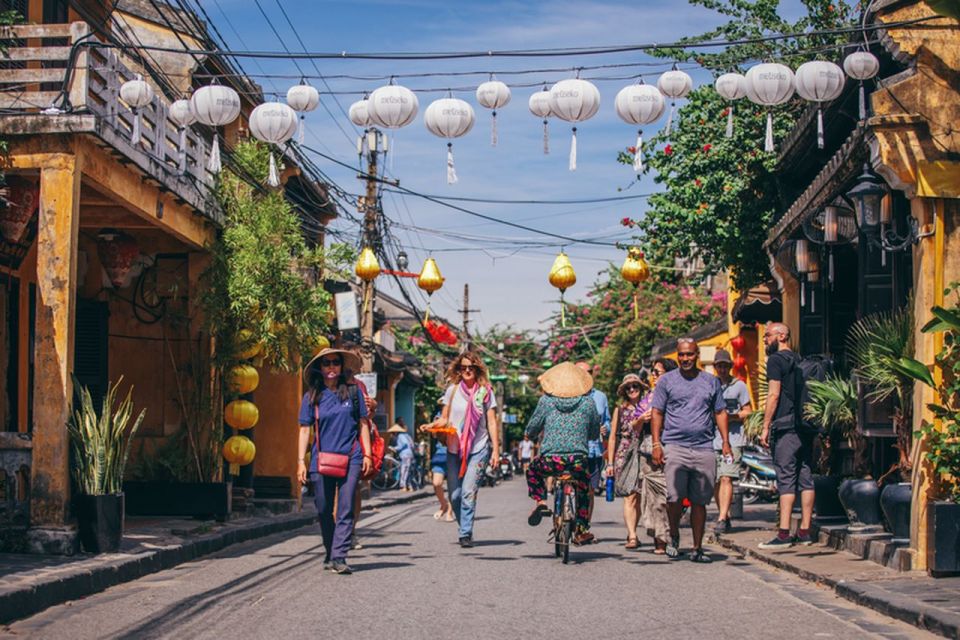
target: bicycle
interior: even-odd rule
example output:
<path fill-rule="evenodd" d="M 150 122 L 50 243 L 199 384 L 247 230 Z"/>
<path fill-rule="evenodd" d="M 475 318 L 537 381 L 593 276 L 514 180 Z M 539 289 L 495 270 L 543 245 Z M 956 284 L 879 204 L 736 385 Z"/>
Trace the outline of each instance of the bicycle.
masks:
<path fill-rule="evenodd" d="M 399 487 L 400 479 L 400 464 L 397 459 L 389 455 L 385 455 L 383 461 L 381 470 L 371 481 L 372 487 L 378 490 L 387 490 Z"/>
<path fill-rule="evenodd" d="M 551 536 L 554 543 L 556 557 L 561 558 L 563 564 L 568 564 L 570 547 L 573 537 L 577 508 L 576 489 L 573 477 L 570 473 L 565 473 L 554 479 L 553 486 L 554 501 L 553 520 L 554 527 Z"/>

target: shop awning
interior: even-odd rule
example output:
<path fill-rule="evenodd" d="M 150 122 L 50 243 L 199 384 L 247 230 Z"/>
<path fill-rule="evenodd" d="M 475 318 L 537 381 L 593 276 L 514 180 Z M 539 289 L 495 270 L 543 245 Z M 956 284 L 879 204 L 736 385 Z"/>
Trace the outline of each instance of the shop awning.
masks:
<path fill-rule="evenodd" d="M 732 310 L 733 321 L 748 324 L 757 323 L 778 322 L 782 320 L 782 301 L 776 283 L 770 281 L 749 290 L 738 299 Z"/>

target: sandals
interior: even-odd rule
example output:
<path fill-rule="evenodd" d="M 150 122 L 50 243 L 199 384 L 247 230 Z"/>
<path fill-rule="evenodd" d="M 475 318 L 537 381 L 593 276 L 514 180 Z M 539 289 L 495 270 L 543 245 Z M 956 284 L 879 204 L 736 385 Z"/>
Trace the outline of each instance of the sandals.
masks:
<path fill-rule="evenodd" d="M 666 542 L 662 541 L 658 539 L 655 539 L 655 547 L 653 553 L 657 555 L 666 555 Z"/>
<path fill-rule="evenodd" d="M 575 546 L 582 546 L 596 543 L 597 541 L 594 535 L 588 531 L 575 535 L 572 541 Z"/>
<path fill-rule="evenodd" d="M 625 544 L 625 548 L 629 550 L 634 550 L 640 548 L 640 541 L 636 538 L 628 538 Z"/>
<path fill-rule="evenodd" d="M 528 517 L 528 524 L 535 527 L 540 524 L 544 516 L 548 516 L 552 515 L 551 510 L 544 504 L 538 504 Z"/>

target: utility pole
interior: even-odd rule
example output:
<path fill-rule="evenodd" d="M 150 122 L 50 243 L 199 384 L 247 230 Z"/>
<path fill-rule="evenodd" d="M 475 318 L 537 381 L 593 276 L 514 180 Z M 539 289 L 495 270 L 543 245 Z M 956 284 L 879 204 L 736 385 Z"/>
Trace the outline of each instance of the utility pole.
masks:
<path fill-rule="evenodd" d="M 358 176 L 361 180 L 365 180 L 365 194 L 358 209 L 363 216 L 364 224 L 363 232 L 364 244 L 378 253 L 381 240 L 379 236 L 379 210 L 377 194 L 378 188 L 378 153 L 386 153 L 386 139 L 378 129 L 370 128 L 358 141 L 358 150 L 362 156 L 366 149 L 367 163 L 366 173 Z M 374 357 L 374 345 L 373 341 L 374 325 L 375 289 L 373 280 L 362 282 L 362 315 L 360 324 L 362 371 L 368 373 L 373 371 Z"/>
<path fill-rule="evenodd" d="M 469 314 L 472 312 L 479 312 L 479 309 L 471 309 L 469 306 L 469 284 L 465 283 L 464 285 L 463 304 L 463 308 L 460 310 L 463 316 L 463 323 L 464 343 L 466 348 L 470 348 L 472 345 L 469 329 Z"/>

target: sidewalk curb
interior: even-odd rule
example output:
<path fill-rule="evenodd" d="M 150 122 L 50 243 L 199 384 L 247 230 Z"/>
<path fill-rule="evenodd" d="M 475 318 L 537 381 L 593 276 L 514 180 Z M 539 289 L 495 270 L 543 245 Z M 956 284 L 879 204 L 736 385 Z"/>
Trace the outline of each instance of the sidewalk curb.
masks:
<path fill-rule="evenodd" d="M 271 518 L 271 520 L 245 524 L 239 523 L 226 530 L 201 535 L 175 545 L 129 555 L 113 554 L 109 557 L 101 557 L 104 563 L 93 567 L 79 567 L 66 574 L 28 586 L 0 587 L 0 625 L 33 615 L 50 607 L 98 593 L 116 585 L 143 577 L 216 552 L 235 544 L 305 527 L 316 523 L 316 514 L 312 512 L 300 512 Z M 373 510 L 412 502 L 434 494 L 422 492 L 384 500 L 367 506 L 364 510 Z M 97 556 L 91 556 L 88 560 L 96 560 Z"/>
<path fill-rule="evenodd" d="M 829 577 L 807 571 L 791 563 L 779 560 L 752 548 L 728 539 L 721 535 L 716 537 L 716 541 L 720 546 L 738 553 L 747 558 L 758 561 L 793 574 L 805 580 L 829 587 L 839 596 L 854 603 L 874 610 L 884 615 L 907 623 L 930 632 L 951 638 L 960 638 L 960 615 L 954 614 L 928 606 L 923 601 L 901 595 L 895 602 L 889 598 L 889 592 L 866 581 L 854 582 L 839 581 Z"/>

